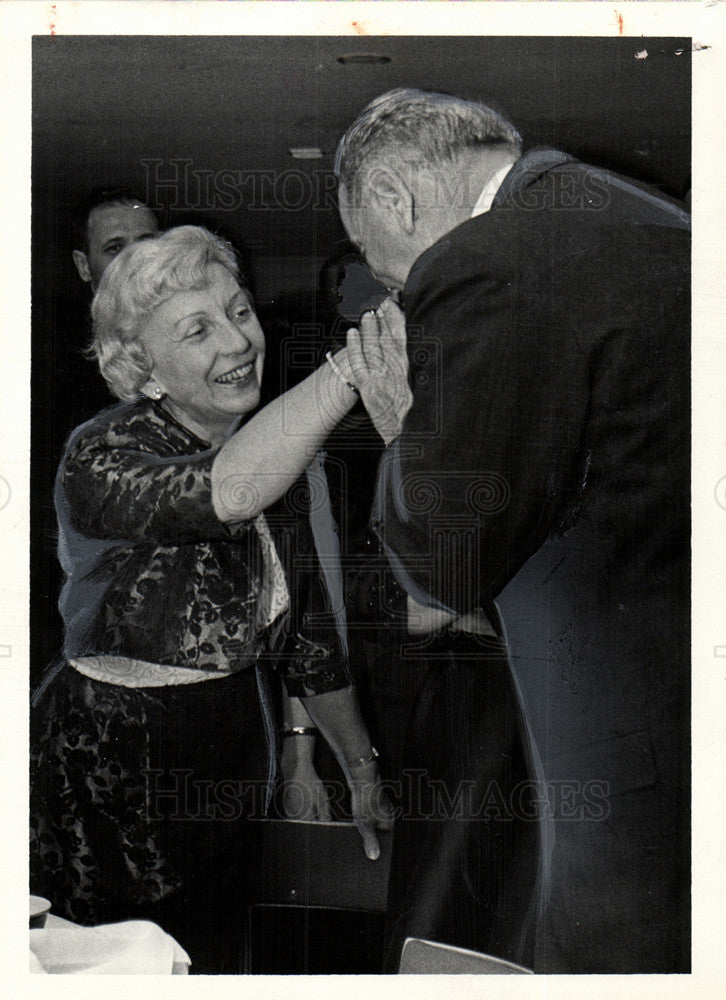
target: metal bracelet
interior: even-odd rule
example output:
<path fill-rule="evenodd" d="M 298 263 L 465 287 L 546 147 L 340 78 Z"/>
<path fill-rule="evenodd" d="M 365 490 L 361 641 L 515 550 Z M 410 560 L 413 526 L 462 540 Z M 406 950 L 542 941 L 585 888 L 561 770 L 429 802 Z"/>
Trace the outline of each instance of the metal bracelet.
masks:
<path fill-rule="evenodd" d="M 338 379 L 357 395 L 360 395 L 359 391 L 355 385 L 347 378 L 335 360 L 330 350 L 325 354 L 325 358 Z"/>
<path fill-rule="evenodd" d="M 299 726 L 285 728 L 282 732 L 282 736 L 283 738 L 295 736 L 318 736 L 319 730 L 315 727 Z"/>

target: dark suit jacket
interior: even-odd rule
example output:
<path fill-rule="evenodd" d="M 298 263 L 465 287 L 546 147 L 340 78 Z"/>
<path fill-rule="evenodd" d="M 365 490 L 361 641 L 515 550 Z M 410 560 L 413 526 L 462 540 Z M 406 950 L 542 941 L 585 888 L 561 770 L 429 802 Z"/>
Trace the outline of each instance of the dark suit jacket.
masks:
<path fill-rule="evenodd" d="M 398 579 L 420 600 L 426 594 L 455 611 L 498 604 L 539 770 L 543 843 L 540 920 L 536 928 L 537 968 L 544 972 L 684 972 L 688 966 L 689 678 L 690 241 L 687 212 L 652 190 L 546 149 L 525 155 L 507 176 L 489 213 L 464 222 L 431 247 L 414 265 L 404 291 L 414 402 L 401 436 L 381 462 L 376 517 Z"/>

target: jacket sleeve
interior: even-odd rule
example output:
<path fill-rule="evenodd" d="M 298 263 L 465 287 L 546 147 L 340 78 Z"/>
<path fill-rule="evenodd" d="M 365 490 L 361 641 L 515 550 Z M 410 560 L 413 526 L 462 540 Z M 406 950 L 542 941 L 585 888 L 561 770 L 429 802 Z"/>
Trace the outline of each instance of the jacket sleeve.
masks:
<path fill-rule="evenodd" d="M 164 544 L 180 544 L 231 538 L 230 529 L 219 520 L 213 508 L 211 494 L 211 468 L 216 453 L 207 451 L 184 458 L 162 457 L 140 449 L 110 445 L 102 434 L 91 434 L 70 445 L 59 473 L 59 485 L 68 507 L 74 528 L 90 538 L 130 540 L 145 538 Z"/>
<path fill-rule="evenodd" d="M 406 310 L 414 401 L 400 437 L 381 461 L 374 520 L 398 580 L 415 598 L 460 612 L 492 600 L 553 529 L 561 515 L 565 495 L 577 486 L 588 403 L 587 363 L 577 340 L 550 310 L 550 301 L 524 280 L 513 262 L 517 247 L 502 248 L 495 261 L 477 258 L 476 245 L 454 252 L 444 245 L 413 272 L 406 291 Z"/>

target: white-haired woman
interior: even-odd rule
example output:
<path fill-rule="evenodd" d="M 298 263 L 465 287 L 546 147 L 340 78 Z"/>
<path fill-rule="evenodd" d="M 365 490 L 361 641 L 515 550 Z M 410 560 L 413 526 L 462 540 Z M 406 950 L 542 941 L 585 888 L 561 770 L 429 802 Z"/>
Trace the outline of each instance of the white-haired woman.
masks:
<path fill-rule="evenodd" d="M 85 924 L 145 915 L 160 922 L 186 945 L 198 971 L 237 971 L 245 868 L 255 864 L 245 847 L 243 817 L 266 809 L 274 766 L 276 738 L 268 665 L 277 660 L 290 698 L 285 719 L 299 723 L 301 697 L 309 715 L 331 743 L 351 786 L 355 818 L 369 858 L 378 856 L 376 827 L 390 825 L 390 809 L 381 793 L 374 753 L 352 690 L 329 598 L 315 562 L 299 499 L 284 506 L 286 497 L 326 437 L 356 401 L 345 350 L 256 415 L 266 342 L 230 246 L 202 228 L 185 225 L 125 249 L 106 270 L 93 303 L 93 351 L 110 389 L 123 401 L 78 428 L 69 439 L 58 472 L 55 499 L 59 525 L 59 554 L 66 576 L 59 606 L 66 626 L 63 659 L 41 684 L 34 705 L 31 866 L 34 889 L 51 895 L 55 910 Z M 264 512 L 280 500 L 277 521 L 298 564 L 285 571 Z M 282 740 L 287 755 L 309 757 L 310 717 L 303 733 Z"/>

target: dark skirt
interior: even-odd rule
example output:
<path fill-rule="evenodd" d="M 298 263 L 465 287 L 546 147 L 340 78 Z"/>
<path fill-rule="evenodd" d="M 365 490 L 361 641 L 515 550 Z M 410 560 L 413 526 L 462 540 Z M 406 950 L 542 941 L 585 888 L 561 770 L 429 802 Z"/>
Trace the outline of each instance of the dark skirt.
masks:
<path fill-rule="evenodd" d="M 264 814 L 268 782 L 268 753 L 254 669 L 194 684 L 160 688 L 132 689 L 90 680 L 66 664 L 47 688 L 31 714 L 30 872 L 31 890 L 52 900 L 53 912 L 85 925 L 128 919 L 152 919 L 175 936 L 189 952 L 196 971 L 239 971 L 236 956 L 243 948 L 245 874 L 251 863 L 246 846 L 246 820 Z"/>

